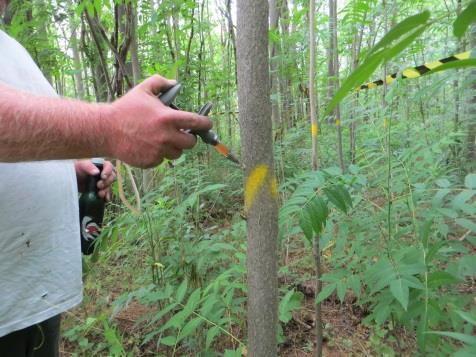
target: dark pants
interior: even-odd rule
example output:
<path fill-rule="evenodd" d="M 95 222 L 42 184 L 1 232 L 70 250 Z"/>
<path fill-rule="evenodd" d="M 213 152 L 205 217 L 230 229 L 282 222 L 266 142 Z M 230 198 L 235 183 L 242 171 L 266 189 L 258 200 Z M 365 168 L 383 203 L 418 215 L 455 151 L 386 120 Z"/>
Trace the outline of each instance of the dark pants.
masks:
<path fill-rule="evenodd" d="M 0 338 L 0 357 L 59 357 L 59 351 L 60 323 L 61 316 L 60 314 L 49 319 L 21 330 L 15 331 L 7 335 Z"/>

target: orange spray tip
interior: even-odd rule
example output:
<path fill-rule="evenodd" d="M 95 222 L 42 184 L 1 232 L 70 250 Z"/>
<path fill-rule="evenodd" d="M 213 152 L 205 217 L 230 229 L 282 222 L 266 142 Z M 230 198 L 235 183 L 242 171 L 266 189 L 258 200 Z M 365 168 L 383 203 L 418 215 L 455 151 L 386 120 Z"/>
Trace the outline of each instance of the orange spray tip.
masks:
<path fill-rule="evenodd" d="M 224 144 L 218 142 L 214 147 L 217 151 L 228 159 L 238 164 L 240 164 L 238 159 L 234 156 Z"/>
<path fill-rule="evenodd" d="M 227 156 L 229 155 L 229 151 L 227 147 L 221 143 L 217 143 L 214 147 L 220 153 L 225 156 Z"/>

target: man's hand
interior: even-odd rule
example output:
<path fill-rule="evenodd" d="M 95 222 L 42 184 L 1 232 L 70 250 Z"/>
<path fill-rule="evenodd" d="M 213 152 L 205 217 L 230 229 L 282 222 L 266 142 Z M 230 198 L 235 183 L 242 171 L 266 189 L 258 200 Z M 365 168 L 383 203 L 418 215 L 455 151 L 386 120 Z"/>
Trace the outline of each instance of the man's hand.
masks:
<path fill-rule="evenodd" d="M 104 161 L 101 178 L 98 182 L 97 186 L 98 190 L 98 195 L 102 198 L 108 203 L 111 199 L 112 194 L 111 190 L 111 186 L 114 181 L 116 177 L 115 171 L 112 163 L 108 161 Z M 83 192 L 85 188 L 86 180 L 87 176 L 93 176 L 99 174 L 99 169 L 89 160 L 79 160 L 75 162 L 75 167 L 77 178 L 79 191 Z"/>
<path fill-rule="evenodd" d="M 171 109 L 160 102 L 156 95 L 171 87 L 175 83 L 156 74 L 134 88 L 124 96 L 111 104 L 94 104 L 61 98 L 38 96 L 16 90 L 0 83 L 0 162 L 9 162 L 62 159 L 75 159 L 85 157 L 112 157 L 117 158 L 133 166 L 144 168 L 152 167 L 160 163 L 164 158 L 175 159 L 179 157 L 184 149 L 190 149 L 195 145 L 196 139 L 194 135 L 184 132 L 183 129 L 208 130 L 212 127 L 211 121 L 206 117 L 193 113 Z"/>
<path fill-rule="evenodd" d="M 118 158 L 131 165 L 143 168 L 148 168 L 160 164 L 164 158 L 171 159 L 176 159 L 181 155 L 183 150 L 192 148 L 196 142 L 196 137 L 183 131 L 183 129 L 208 130 L 213 126 L 208 118 L 194 113 L 176 110 L 167 107 L 157 98 L 157 94 L 165 91 L 174 85 L 175 81 L 168 80 L 158 75 L 154 75 L 135 87 L 123 97 L 108 106 L 104 107 L 106 119 L 111 130 L 106 143 L 111 151 L 111 156 Z"/>

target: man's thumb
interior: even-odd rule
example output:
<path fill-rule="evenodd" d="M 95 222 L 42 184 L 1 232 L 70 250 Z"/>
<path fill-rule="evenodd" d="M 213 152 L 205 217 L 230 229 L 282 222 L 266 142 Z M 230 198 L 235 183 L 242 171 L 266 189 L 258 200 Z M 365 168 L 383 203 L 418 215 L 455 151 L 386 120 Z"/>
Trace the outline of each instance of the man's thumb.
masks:
<path fill-rule="evenodd" d="M 155 95 L 165 91 L 173 86 L 177 83 L 175 80 L 170 80 L 163 77 L 159 75 L 153 75 L 140 84 L 140 87 L 144 90 Z"/>

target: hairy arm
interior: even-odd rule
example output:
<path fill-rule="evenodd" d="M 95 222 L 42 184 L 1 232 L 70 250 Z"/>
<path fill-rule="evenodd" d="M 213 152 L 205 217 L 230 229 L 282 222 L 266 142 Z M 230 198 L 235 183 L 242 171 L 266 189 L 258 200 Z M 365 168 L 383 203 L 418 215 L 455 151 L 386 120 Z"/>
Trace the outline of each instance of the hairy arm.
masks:
<path fill-rule="evenodd" d="M 155 74 L 132 89 L 124 96 L 110 104 L 91 104 L 74 100 L 35 96 L 0 84 L 0 162 L 11 162 L 35 160 L 67 159 L 104 156 L 116 158 L 137 167 L 148 168 L 159 164 L 164 158 L 177 159 L 184 149 L 190 149 L 195 145 L 196 139 L 192 134 L 186 133 L 183 129 L 208 130 L 212 127 L 211 121 L 207 118 L 194 113 L 171 109 L 158 100 L 157 94 L 169 88 L 175 83 Z"/>
<path fill-rule="evenodd" d="M 107 104 L 91 104 L 79 101 L 59 98 L 37 96 L 0 84 L 0 162 L 11 162 L 35 160 L 64 159 L 98 156 L 110 156 L 111 153 L 104 133 L 108 125 L 107 120 Z"/>

